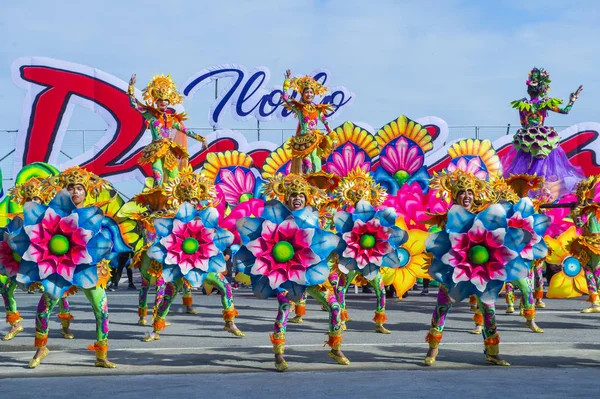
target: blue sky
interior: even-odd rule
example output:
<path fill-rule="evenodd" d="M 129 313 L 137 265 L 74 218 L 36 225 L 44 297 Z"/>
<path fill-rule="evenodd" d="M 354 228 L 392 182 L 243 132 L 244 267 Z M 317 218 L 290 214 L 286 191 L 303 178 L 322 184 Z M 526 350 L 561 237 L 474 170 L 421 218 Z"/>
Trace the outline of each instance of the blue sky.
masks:
<path fill-rule="evenodd" d="M 428 1 L 354 1 L 348 0 L 268 1 L 154 1 L 150 0 L 56 1 L 49 2 L 22 0 L 2 3 L 0 17 L 0 129 L 18 129 L 25 92 L 11 83 L 10 66 L 14 59 L 29 55 L 50 57 L 94 67 L 127 81 L 132 72 L 137 72 L 139 89 L 156 73 L 170 73 L 181 86 L 196 71 L 219 64 L 241 64 L 251 69 L 263 65 L 271 70 L 271 85 L 280 83 L 286 67 L 299 75 L 322 67 L 332 72 L 332 84 L 346 86 L 356 95 L 354 103 L 343 112 L 343 119 L 366 123 L 378 127 L 402 114 L 415 118 L 432 115 L 445 119 L 449 125 L 487 125 L 518 124 L 518 116 L 508 103 L 525 95 L 525 77 L 532 66 L 543 66 L 552 74 L 552 95 L 565 98 L 582 83 L 585 89 L 570 116 L 552 116 L 548 123 L 562 126 L 585 121 L 600 121 L 600 48 L 599 5 L 594 1 L 466 1 L 450 0 Z M 207 126 L 207 114 L 214 92 L 206 87 L 184 105 L 191 117 L 188 126 Z M 77 110 L 70 128 L 103 128 L 103 122 L 87 110 Z M 254 127 L 254 122 L 239 122 L 229 118 L 224 125 L 231 128 Z M 275 120 L 262 127 L 282 127 Z"/>

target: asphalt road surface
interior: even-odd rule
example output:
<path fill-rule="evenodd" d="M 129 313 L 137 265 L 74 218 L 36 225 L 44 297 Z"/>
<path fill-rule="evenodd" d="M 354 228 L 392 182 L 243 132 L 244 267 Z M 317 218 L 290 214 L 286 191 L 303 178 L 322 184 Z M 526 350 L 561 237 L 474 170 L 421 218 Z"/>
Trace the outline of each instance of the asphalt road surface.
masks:
<path fill-rule="evenodd" d="M 499 299 L 497 321 L 501 338 L 501 355 L 514 366 L 507 368 L 490 365 L 484 360 L 482 337 L 468 333 L 473 326 L 467 303 L 455 305 L 449 315 L 437 362 L 430 368 L 422 366 L 428 344 L 424 342 L 436 296 L 422 297 L 413 290 L 405 300 L 389 299 L 387 309 L 389 335 L 375 334 L 372 319 L 376 301 L 373 294 L 348 294 L 348 310 L 353 319 L 344 335 L 343 351 L 353 364 L 346 366 L 337 365 L 326 354 L 327 315 L 314 300 L 309 299 L 304 324 L 288 324 L 286 358 L 291 368 L 284 374 L 275 373 L 269 337 L 277 307 L 276 299 L 258 301 L 246 287 L 234 292 L 234 299 L 240 315 L 236 321 L 247 337 L 239 338 L 224 331 L 219 296 L 194 293 L 194 304 L 199 315 L 186 315 L 178 297 L 167 320 L 173 324 L 163 332 L 159 341 L 144 344 L 141 340 L 152 328 L 137 325 L 137 292 L 123 289 L 108 294 L 111 325 L 109 359 L 119 365 L 116 369 L 93 368 L 94 354 L 86 349 L 95 339 L 95 323 L 90 306 L 82 293 L 69 298 L 74 319 L 71 327 L 76 339 L 66 340 L 59 334 L 60 326 L 56 313 L 51 317 L 49 341 L 50 354 L 37 369 L 30 370 L 26 367 L 34 352 L 33 346 L 35 310 L 39 295 L 16 294 L 26 330 L 10 342 L 0 341 L 0 376 L 3 394 L 20 398 L 26 385 L 28 397 L 65 397 L 66 392 L 85 393 L 87 397 L 135 398 L 150 397 L 160 391 L 174 395 L 206 390 L 210 397 L 281 397 L 278 391 L 285 383 L 293 397 L 330 397 L 341 391 L 334 381 L 344 381 L 344 397 L 362 397 L 366 395 L 407 392 L 414 397 L 485 395 L 494 387 L 505 395 L 559 397 L 598 394 L 597 379 L 600 375 L 600 314 L 581 314 L 580 310 L 588 305 L 583 297 L 569 300 L 546 300 L 547 308 L 538 310 L 537 323 L 545 330 L 545 334 L 535 334 L 523 326 L 523 319 L 517 314 L 504 314 L 504 299 Z M 9 327 L 2 321 L 0 327 L 2 336 Z M 52 385 L 64 390 L 48 389 Z"/>

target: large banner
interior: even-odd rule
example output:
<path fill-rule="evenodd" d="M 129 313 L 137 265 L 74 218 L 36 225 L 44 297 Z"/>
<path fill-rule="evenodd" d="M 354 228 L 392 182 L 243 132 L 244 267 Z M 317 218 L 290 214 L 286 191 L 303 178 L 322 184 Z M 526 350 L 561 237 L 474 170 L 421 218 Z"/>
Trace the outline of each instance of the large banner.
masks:
<path fill-rule="evenodd" d="M 95 68 L 47 58 L 29 57 L 16 60 L 12 66 L 13 81 L 27 92 L 23 106 L 14 159 L 13 179 L 24 165 L 43 161 L 62 169 L 75 165 L 80 165 L 114 182 L 135 179 L 140 180 L 151 175 L 150 167 L 141 167 L 137 162 L 142 150 L 150 141 L 150 135 L 145 133 L 144 119 L 130 106 L 127 94 L 127 82 Z M 271 75 L 267 68 L 261 67 L 249 72 L 245 67 L 237 65 L 222 65 L 203 70 L 191 76 L 182 87 L 182 93 L 189 98 L 218 78 L 221 88 L 208 113 L 208 122 L 217 130 L 207 135 L 208 149 L 203 151 L 200 144 L 195 144 L 189 148 L 191 166 L 197 168 L 201 166 L 208 152 L 218 152 L 235 149 L 249 154 L 259 169 L 271 151 L 277 148 L 279 144 L 261 141 L 249 143 L 240 132 L 219 129 L 224 114 L 229 113 L 237 119 L 267 121 L 273 118 L 289 121 L 291 127 L 296 126 L 293 118 L 281 104 L 281 86 L 267 87 Z M 85 107 L 101 117 L 106 122 L 107 132 L 94 143 L 93 147 L 63 164 L 57 162 L 73 110 L 78 106 Z M 598 135 L 600 123 L 581 123 L 560 132 L 563 148 L 573 163 L 582 166 L 587 174 L 600 174 L 597 155 L 600 150 Z M 449 126 L 442 120 L 434 116 L 415 120 L 427 128 L 434 138 L 434 149 L 428 153 L 425 161 L 430 171 L 443 169 L 448 163 L 447 149 L 452 143 L 447 142 Z M 344 108 L 351 104 L 354 94 L 344 87 L 336 86 L 320 101 L 333 103 L 335 111 L 329 117 L 340 125 L 344 122 L 339 117 Z M 507 135 L 492 143 L 501 156 L 504 154 L 513 138 Z M 325 70 L 318 70 L 312 75 L 323 83 L 329 83 L 330 74 Z M 141 98 L 141 92 L 136 92 L 136 97 Z M 399 115 L 390 115 L 391 120 Z"/>

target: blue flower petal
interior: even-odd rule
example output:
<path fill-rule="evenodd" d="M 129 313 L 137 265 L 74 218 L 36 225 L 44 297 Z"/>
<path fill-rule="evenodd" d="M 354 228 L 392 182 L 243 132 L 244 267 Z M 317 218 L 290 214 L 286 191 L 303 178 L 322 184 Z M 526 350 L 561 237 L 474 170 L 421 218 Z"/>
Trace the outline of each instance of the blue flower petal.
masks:
<path fill-rule="evenodd" d="M 163 264 L 162 275 L 162 277 L 166 283 L 175 281 L 183 277 L 183 275 L 179 266 L 177 265 L 171 265 Z"/>
<path fill-rule="evenodd" d="M 267 299 L 272 296 L 276 292 L 270 286 L 269 279 L 265 276 L 250 275 L 251 280 L 253 292 L 255 296 L 261 299 Z"/>
<path fill-rule="evenodd" d="M 468 211 L 463 207 L 458 205 L 454 205 L 449 211 L 446 225 L 446 231 L 453 233 L 463 233 L 468 231 L 472 225 L 475 218 L 475 215 Z"/>
<path fill-rule="evenodd" d="M 503 287 L 504 282 L 496 280 L 490 280 L 487 285 L 485 291 L 479 296 L 482 302 L 489 305 L 494 305 L 498 298 L 499 293 Z"/>
<path fill-rule="evenodd" d="M 354 213 L 352 215 L 353 221 L 360 220 L 365 223 L 374 218 L 376 212 L 372 205 L 367 201 L 361 200 L 356 204 Z"/>
<path fill-rule="evenodd" d="M 41 281 L 39 273 L 39 268 L 37 264 L 33 262 L 24 260 L 20 263 L 16 278 L 13 280 L 18 283 L 21 288 L 28 288 L 30 284 Z"/>
<path fill-rule="evenodd" d="M 330 269 L 327 260 L 324 260 L 316 265 L 311 267 L 306 270 L 306 286 L 312 286 L 324 283 L 328 278 L 330 273 Z"/>
<path fill-rule="evenodd" d="M 400 187 L 396 180 L 388 173 L 381 167 L 378 167 L 373 176 L 374 180 L 384 188 L 385 188 L 388 194 L 393 196 L 396 195 L 400 188 Z"/>
<path fill-rule="evenodd" d="M 264 208 L 263 213 L 261 217 L 270 221 L 276 224 L 280 224 L 291 215 L 290 211 L 284 204 L 277 200 L 271 200 L 266 202 Z"/>
<path fill-rule="evenodd" d="M 453 301 L 459 302 L 473 295 L 477 295 L 480 293 L 476 289 L 474 285 L 470 282 L 463 281 L 457 284 L 450 285 L 448 292 L 450 297 Z"/>
<path fill-rule="evenodd" d="M 250 271 L 256 260 L 256 257 L 244 246 L 242 246 L 239 251 L 235 254 L 233 259 L 237 272 L 248 274 L 246 275 L 251 275 Z"/>
<path fill-rule="evenodd" d="M 214 207 L 209 207 L 198 212 L 198 215 L 202 221 L 205 227 L 212 228 L 218 228 L 219 215 L 218 211 Z"/>
<path fill-rule="evenodd" d="M 238 219 L 236 223 L 236 228 L 240 236 L 241 242 L 245 245 L 261 236 L 262 230 L 262 223 L 266 220 L 262 218 L 248 217 L 243 217 L 245 218 Z"/>
<path fill-rule="evenodd" d="M 87 244 L 86 248 L 88 252 L 92 258 L 92 263 L 96 263 L 103 259 L 110 251 L 112 247 L 112 242 L 101 234 L 98 234 L 91 239 Z"/>
<path fill-rule="evenodd" d="M 524 260 L 520 257 L 517 257 L 506 264 L 505 268 L 506 270 L 506 280 L 507 282 L 524 279 L 528 277 L 529 271 L 530 271 L 531 263 Z"/>
<path fill-rule="evenodd" d="M 287 291 L 286 297 L 291 300 L 296 302 L 300 300 L 303 294 L 306 289 L 306 286 L 291 281 L 287 281 L 279 286 Z"/>
<path fill-rule="evenodd" d="M 544 240 L 541 240 L 541 241 L 533 246 L 533 255 L 534 259 L 541 259 L 546 257 L 548 253 L 548 248 Z"/>
<path fill-rule="evenodd" d="M 429 267 L 428 271 L 430 276 L 437 281 L 443 284 L 447 287 L 453 285 L 452 275 L 453 273 L 453 268 L 437 259 L 434 259 Z"/>
<path fill-rule="evenodd" d="M 328 257 L 332 252 L 336 250 L 340 241 L 341 241 L 340 237 L 333 233 L 325 231 L 321 229 L 315 229 L 313 238 L 310 246 L 314 253 L 322 260 Z"/>
<path fill-rule="evenodd" d="M 346 274 L 351 271 L 356 270 L 358 270 L 358 265 L 355 259 L 350 258 L 340 257 L 338 261 L 338 266 L 342 272 Z"/>
<path fill-rule="evenodd" d="M 69 193 L 66 189 L 63 189 L 52 199 L 48 206 L 51 208 L 62 217 L 66 216 L 76 209 L 77 209 L 73 202 Z"/>
<path fill-rule="evenodd" d="M 390 253 L 385 255 L 383 258 L 382 262 L 382 266 L 390 268 L 399 268 L 401 264 L 401 263 L 396 250 L 395 250 Z"/>
<path fill-rule="evenodd" d="M 551 223 L 551 219 L 549 216 L 545 215 L 537 214 L 539 215 L 534 215 L 534 220 L 533 229 L 535 233 L 542 237 L 546 234 L 546 230 L 547 230 Z"/>
<path fill-rule="evenodd" d="M 338 234 L 343 234 L 352 230 L 354 222 L 350 213 L 343 211 L 337 211 L 334 216 L 334 222 L 335 228 Z"/>
<path fill-rule="evenodd" d="M 118 253 L 131 252 L 131 248 L 124 242 L 121 232 L 117 223 L 112 219 L 108 217 L 103 217 L 102 222 L 102 233 L 114 243 L 110 252 Z"/>
<path fill-rule="evenodd" d="M 158 218 L 154 220 L 154 225 L 156 232 L 158 238 L 165 237 L 172 233 L 174 220 L 173 218 Z"/>
<path fill-rule="evenodd" d="M 520 212 L 522 217 L 526 218 L 534 214 L 534 207 L 532 202 L 530 198 L 524 197 L 526 198 L 521 198 L 518 203 L 516 203 L 513 207 L 513 212 Z"/>
<path fill-rule="evenodd" d="M 426 240 L 426 250 L 434 255 L 435 258 L 440 259 L 451 249 L 451 246 L 448 233 L 443 231 L 441 232 L 433 233 L 428 236 Z"/>
<path fill-rule="evenodd" d="M 396 222 L 397 216 L 395 208 L 387 207 L 378 211 L 377 210 L 375 217 L 379 218 L 380 221 L 382 226 L 387 227 L 394 227 Z"/>
<path fill-rule="evenodd" d="M 495 230 L 499 228 L 507 228 L 507 214 L 505 209 L 502 205 L 498 204 L 493 204 L 478 214 L 475 219 L 482 222 L 484 227 L 488 230 Z"/>
<path fill-rule="evenodd" d="M 393 226 L 392 228 L 391 226 L 392 232 L 388 241 L 393 248 L 395 249 L 402 245 L 403 244 L 408 240 L 408 233 L 405 231 L 399 228 L 400 227 Z"/>
<path fill-rule="evenodd" d="M 429 182 L 431 177 L 426 166 L 424 165 L 404 183 L 409 185 L 415 182 L 419 184 L 423 193 L 427 194 L 429 190 Z"/>
<path fill-rule="evenodd" d="M 99 232 L 102 226 L 104 215 L 101 209 L 97 207 L 92 206 L 81 208 L 74 211 L 78 216 L 78 226 L 91 231 L 95 234 Z"/>
<path fill-rule="evenodd" d="M 361 272 L 365 278 L 369 281 L 371 281 L 376 277 L 380 270 L 380 267 L 372 263 L 369 263 L 363 268 Z"/>
<path fill-rule="evenodd" d="M 147 251 L 145 255 L 146 255 L 151 259 L 155 260 L 161 263 L 163 263 L 167 253 L 166 249 L 157 239 L 150 247 Z"/>
<path fill-rule="evenodd" d="M 30 244 L 30 240 L 28 235 L 26 234 L 24 229 L 20 229 L 10 234 L 8 239 L 8 243 L 11 249 L 17 253 L 22 257 L 27 250 Z"/>
<path fill-rule="evenodd" d="M 201 287 L 205 280 L 207 275 L 207 273 L 200 271 L 202 270 L 196 269 L 192 269 L 185 275 L 185 279 L 189 282 L 192 287 L 197 288 Z"/>
<path fill-rule="evenodd" d="M 33 225 L 39 223 L 44 216 L 45 212 L 48 208 L 47 206 L 30 201 L 25 204 L 24 209 L 24 225 Z"/>
<path fill-rule="evenodd" d="M 64 294 L 72 285 L 72 284 L 59 275 L 55 273 L 42 280 L 42 284 L 44 288 L 44 292 L 54 299 L 60 299 Z"/>
<path fill-rule="evenodd" d="M 317 210 L 312 207 L 308 206 L 300 210 L 292 212 L 292 214 L 299 228 L 303 229 L 312 228 L 319 228 L 319 214 Z"/>
<path fill-rule="evenodd" d="M 207 272 L 221 273 L 225 271 L 226 269 L 226 262 L 222 253 L 219 253 L 219 254 L 211 258 L 210 258 Z"/>
<path fill-rule="evenodd" d="M 216 228 L 214 238 L 213 236 L 213 241 L 219 251 L 223 251 L 233 243 L 234 239 L 233 234 L 229 231 L 225 229 L 220 228 Z"/>
<path fill-rule="evenodd" d="M 504 240 L 504 244 L 507 248 L 516 252 L 520 253 L 529 241 L 531 237 L 531 234 L 523 229 L 510 227 L 507 228 Z"/>
<path fill-rule="evenodd" d="M 88 289 L 96 287 L 98 281 L 97 266 L 95 265 L 85 264 L 83 265 L 78 265 L 74 272 L 72 285 Z"/>
<path fill-rule="evenodd" d="M 192 204 L 188 202 L 184 202 L 179 208 L 177 213 L 175 216 L 175 218 L 183 222 L 183 223 L 187 223 L 193 220 L 194 220 L 197 215 L 196 208 Z"/>
<path fill-rule="evenodd" d="M 14 216 L 11 220 L 6 227 L 5 231 L 9 233 L 10 233 L 14 232 L 23 227 L 24 223 L 22 218 L 18 216 Z"/>

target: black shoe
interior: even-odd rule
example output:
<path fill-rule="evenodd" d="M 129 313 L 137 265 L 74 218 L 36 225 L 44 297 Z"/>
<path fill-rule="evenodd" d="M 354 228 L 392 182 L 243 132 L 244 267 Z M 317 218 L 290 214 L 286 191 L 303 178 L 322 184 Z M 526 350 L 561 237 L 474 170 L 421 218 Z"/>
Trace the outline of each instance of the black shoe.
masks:
<path fill-rule="evenodd" d="M 364 288 L 363 286 L 362 293 L 364 293 L 371 294 L 372 292 L 370 288 L 366 286 Z"/>
<path fill-rule="evenodd" d="M 132 283 L 131 282 L 128 286 L 128 290 L 137 290 L 136 286 Z"/>
<path fill-rule="evenodd" d="M 405 292 L 402 296 L 403 299 L 408 297 L 408 292 Z"/>
<path fill-rule="evenodd" d="M 117 290 L 118 290 L 118 285 L 112 284 L 108 287 L 107 291 L 113 292 Z"/>
<path fill-rule="evenodd" d="M 423 289 L 420 294 L 420 295 L 424 296 L 428 296 L 429 294 L 429 293 L 428 289 Z"/>

